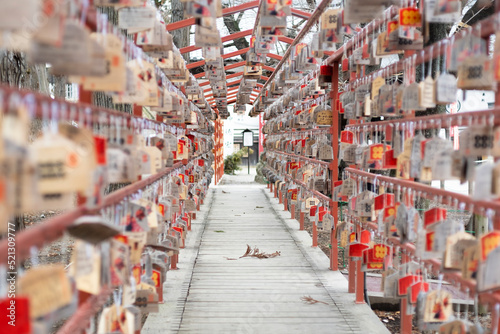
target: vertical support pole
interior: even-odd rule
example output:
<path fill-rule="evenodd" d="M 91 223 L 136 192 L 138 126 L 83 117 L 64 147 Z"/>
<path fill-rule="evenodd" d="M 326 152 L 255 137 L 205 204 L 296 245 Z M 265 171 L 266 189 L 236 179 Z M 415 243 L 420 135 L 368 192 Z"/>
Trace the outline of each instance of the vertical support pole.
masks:
<path fill-rule="evenodd" d="M 291 204 L 291 219 L 295 219 L 295 214 L 296 206 L 295 204 Z"/>
<path fill-rule="evenodd" d="M 356 304 L 365 304 L 364 293 L 364 275 L 361 269 L 362 264 L 362 260 L 356 260 Z"/>
<path fill-rule="evenodd" d="M 362 271 L 361 268 L 362 263 L 360 258 L 355 261 L 356 265 L 356 304 L 363 304 L 365 303 L 364 296 L 364 276 Z M 359 241 L 361 237 L 361 232 L 362 228 L 360 224 L 356 224 L 356 233 Z"/>
<path fill-rule="evenodd" d="M 332 140 L 333 154 L 334 158 L 330 166 L 332 183 L 331 181 L 332 192 L 333 194 L 334 186 L 334 182 L 338 180 L 339 177 L 338 172 L 338 157 L 339 145 L 338 141 L 339 135 L 339 111 L 337 103 L 338 99 L 338 88 L 339 66 L 339 61 L 333 63 L 332 76 L 332 92 L 331 90 L 332 120 L 331 134 Z M 330 240 L 331 244 L 330 255 L 330 269 L 334 271 L 338 271 L 338 241 L 336 235 L 336 230 L 338 222 L 338 202 L 332 201 L 330 205 L 332 215 L 334 219 L 334 228 L 331 232 Z"/>
<path fill-rule="evenodd" d="M 282 192 L 280 189 L 279 194 L 279 204 L 283 204 L 283 199 Z"/>
<path fill-rule="evenodd" d="M 304 226 L 305 214 L 304 212 L 300 212 L 300 218 L 299 223 L 300 225 L 299 230 L 303 231 L 304 230 Z"/>
<path fill-rule="evenodd" d="M 171 270 L 177 270 L 178 268 L 177 269 L 178 258 L 178 254 L 174 254 L 171 259 Z"/>
<path fill-rule="evenodd" d="M 217 185 L 219 181 L 219 168 L 218 170 L 219 164 L 218 158 L 219 150 L 219 142 L 218 131 L 219 129 L 218 124 L 219 120 L 217 119 L 216 118 L 214 125 L 214 169 L 215 173 L 214 178 L 215 185 Z"/>
<path fill-rule="evenodd" d="M 355 270 L 356 270 L 355 262 L 353 262 L 350 256 L 348 259 L 348 293 L 354 293 L 355 291 L 355 286 L 356 274 Z"/>
<path fill-rule="evenodd" d="M 406 315 L 407 311 L 406 308 L 407 302 L 406 298 L 402 298 L 400 301 L 400 317 L 401 325 L 400 323 L 401 334 L 411 334 L 412 332 L 412 315 Z M 402 253 L 401 258 L 401 263 L 403 264 L 408 262 L 409 261 L 409 257 L 406 253 Z"/>
<path fill-rule="evenodd" d="M 219 167 L 220 170 L 219 175 L 219 180 L 222 179 L 224 172 L 224 162 L 222 148 L 223 150 L 223 135 L 224 137 L 223 128 L 223 124 L 222 120 L 219 120 L 219 144 L 220 142 L 219 146 L 221 151 L 219 155 L 220 166 Z"/>
<path fill-rule="evenodd" d="M 317 247 L 318 245 L 318 233 L 317 229 L 316 220 L 313 220 L 312 241 L 312 247 Z"/>
<path fill-rule="evenodd" d="M 283 194 L 282 192 L 283 199 L 284 209 L 284 211 L 288 211 L 288 199 L 287 194 Z"/>

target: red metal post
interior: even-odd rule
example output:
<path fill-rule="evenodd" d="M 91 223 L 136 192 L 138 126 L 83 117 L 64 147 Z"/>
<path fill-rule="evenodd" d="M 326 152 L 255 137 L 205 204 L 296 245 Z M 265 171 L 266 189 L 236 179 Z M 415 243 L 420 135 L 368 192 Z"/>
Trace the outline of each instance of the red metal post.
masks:
<path fill-rule="evenodd" d="M 295 219 L 295 214 L 296 206 L 295 204 L 291 204 L 291 219 Z"/>
<path fill-rule="evenodd" d="M 332 64 L 332 91 L 331 95 L 332 101 L 332 126 L 331 131 L 332 143 L 334 158 L 330 166 L 332 182 L 331 181 L 332 192 L 333 194 L 334 186 L 334 182 L 338 180 L 338 156 L 339 146 L 338 142 L 339 134 L 339 112 L 337 103 L 338 97 L 339 62 L 337 61 Z M 335 231 L 338 223 L 339 212 L 338 211 L 338 202 L 332 200 L 331 205 L 331 213 L 334 219 L 334 228 L 331 233 L 330 238 L 331 245 L 330 254 L 330 269 L 334 271 L 338 271 L 338 242 Z"/>
<path fill-rule="evenodd" d="M 354 293 L 355 291 L 355 286 L 356 274 L 355 270 L 356 270 L 355 262 L 353 262 L 350 256 L 348 259 L 348 293 Z"/>
<path fill-rule="evenodd" d="M 304 230 L 305 213 L 304 212 L 300 212 L 299 229 L 300 231 Z"/>
<path fill-rule="evenodd" d="M 177 269 L 178 258 L 178 254 L 174 254 L 171 259 L 171 270 L 177 270 L 178 268 Z"/>
<path fill-rule="evenodd" d="M 361 260 L 356 260 L 356 304 L 365 304 L 364 295 L 364 274 L 361 269 L 361 264 L 362 266 Z"/>
<path fill-rule="evenodd" d="M 406 298 L 402 298 L 400 302 L 400 316 L 401 322 L 400 326 L 401 334 L 411 334 L 412 332 L 412 315 L 406 315 L 406 308 L 407 302 Z M 401 258 L 401 262 L 402 264 L 406 263 L 410 260 L 409 256 L 405 253 L 402 253 Z"/>
<path fill-rule="evenodd" d="M 312 236 L 312 247 L 317 247 L 318 245 L 318 234 L 316 222 L 317 221 L 313 220 Z"/>

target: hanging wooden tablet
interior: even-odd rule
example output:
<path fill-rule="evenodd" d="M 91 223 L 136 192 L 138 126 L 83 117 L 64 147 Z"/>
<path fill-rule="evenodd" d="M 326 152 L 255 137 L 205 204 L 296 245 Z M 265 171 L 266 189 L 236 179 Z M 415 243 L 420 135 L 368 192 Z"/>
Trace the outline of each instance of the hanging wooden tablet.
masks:
<path fill-rule="evenodd" d="M 126 29 L 129 34 L 137 33 L 146 30 L 153 29 L 155 24 L 156 18 L 156 9 L 152 6 L 147 5 L 142 7 L 127 7 L 119 9 L 118 14 L 118 26 L 122 29 Z"/>
<path fill-rule="evenodd" d="M 55 265 L 45 265 L 36 267 L 26 272 L 23 276 L 18 279 L 16 292 L 29 298 L 29 310 L 30 318 L 34 320 L 57 310 L 71 303 L 73 296 L 70 281 L 67 276 L 63 265 L 57 264 Z"/>
<path fill-rule="evenodd" d="M 491 61 L 489 57 L 485 55 L 475 55 L 477 56 L 470 57 L 464 60 L 458 67 L 458 78 L 457 87 L 461 89 L 493 90 L 493 70 Z"/>
<path fill-rule="evenodd" d="M 401 109 L 406 112 L 414 110 L 425 110 L 425 108 L 424 107 L 420 105 L 419 100 L 420 102 L 420 96 L 421 92 L 417 83 L 412 83 L 404 88 L 402 99 L 402 107 Z"/>

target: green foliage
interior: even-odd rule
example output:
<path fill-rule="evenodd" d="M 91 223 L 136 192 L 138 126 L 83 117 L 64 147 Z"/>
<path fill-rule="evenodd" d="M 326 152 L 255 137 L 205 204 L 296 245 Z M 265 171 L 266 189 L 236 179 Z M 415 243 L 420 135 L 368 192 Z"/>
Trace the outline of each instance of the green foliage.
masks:
<path fill-rule="evenodd" d="M 264 158 L 265 154 L 266 153 L 262 153 L 260 157 L 260 159 L 256 167 L 256 171 L 257 175 L 255 177 L 254 181 L 261 184 L 265 184 L 268 182 L 262 173 L 262 169 L 265 167 L 266 163 Z"/>
<path fill-rule="evenodd" d="M 247 154 L 249 148 L 247 147 L 242 148 L 244 149 L 239 150 L 239 151 L 227 156 L 224 160 L 224 172 L 225 174 L 234 175 L 237 170 L 241 170 L 242 169 L 238 166 L 240 165 L 242 161 L 242 157 Z M 250 154 L 253 154 L 254 150 L 250 149 Z"/>

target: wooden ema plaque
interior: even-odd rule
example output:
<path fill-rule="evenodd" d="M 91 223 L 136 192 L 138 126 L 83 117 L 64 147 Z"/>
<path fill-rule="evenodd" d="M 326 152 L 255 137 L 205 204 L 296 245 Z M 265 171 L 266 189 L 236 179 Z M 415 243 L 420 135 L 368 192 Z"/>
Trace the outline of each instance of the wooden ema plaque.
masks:
<path fill-rule="evenodd" d="M 319 111 L 318 111 L 315 116 L 316 122 L 317 125 L 321 125 L 330 126 L 333 124 L 333 114 L 331 110 L 327 109 L 323 109 Z"/>

